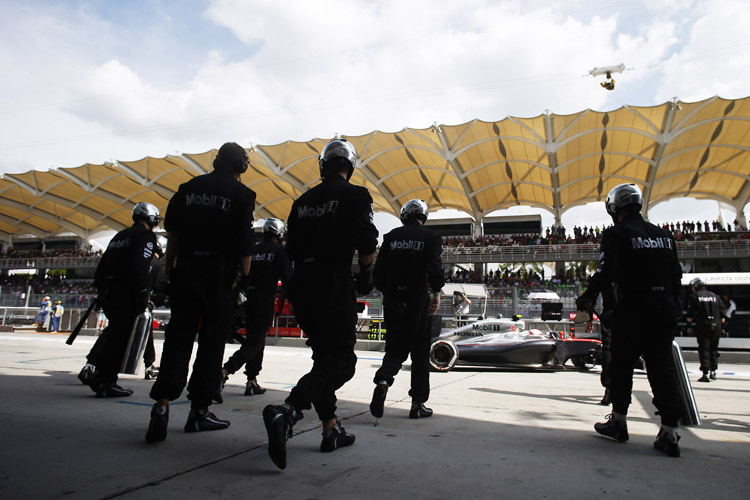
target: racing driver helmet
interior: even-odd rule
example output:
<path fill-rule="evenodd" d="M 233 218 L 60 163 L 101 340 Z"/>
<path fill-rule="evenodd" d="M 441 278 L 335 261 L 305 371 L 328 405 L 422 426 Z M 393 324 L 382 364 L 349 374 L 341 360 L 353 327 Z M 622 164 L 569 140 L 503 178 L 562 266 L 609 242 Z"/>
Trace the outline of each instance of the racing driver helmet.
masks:
<path fill-rule="evenodd" d="M 284 223 L 280 219 L 274 218 L 270 218 L 265 221 L 263 225 L 262 230 L 264 234 L 269 234 L 281 239 L 284 231 Z"/>
<path fill-rule="evenodd" d="M 622 208 L 630 206 L 637 206 L 636 212 L 640 212 L 643 202 L 642 194 L 640 189 L 637 185 L 630 183 L 624 183 L 616 186 L 608 193 L 605 204 L 607 212 L 614 220 Z"/>
<path fill-rule="evenodd" d="M 335 139 L 328 143 L 323 149 L 319 157 L 319 167 L 321 177 L 325 177 L 325 174 L 329 171 L 329 167 L 340 168 L 346 167 L 347 171 L 346 181 L 350 179 L 355 167 L 356 161 L 356 152 L 353 145 L 345 139 Z"/>
<path fill-rule="evenodd" d="M 403 224 L 406 224 L 410 219 L 416 218 L 424 224 L 426 222 L 428 215 L 428 207 L 425 201 L 418 199 L 413 199 L 406 202 L 402 207 L 400 213 L 400 219 Z"/>
<path fill-rule="evenodd" d="M 144 221 L 152 228 L 158 225 L 162 219 L 159 210 L 153 204 L 145 202 L 139 202 L 134 207 L 132 211 L 132 217 L 133 221 Z"/>

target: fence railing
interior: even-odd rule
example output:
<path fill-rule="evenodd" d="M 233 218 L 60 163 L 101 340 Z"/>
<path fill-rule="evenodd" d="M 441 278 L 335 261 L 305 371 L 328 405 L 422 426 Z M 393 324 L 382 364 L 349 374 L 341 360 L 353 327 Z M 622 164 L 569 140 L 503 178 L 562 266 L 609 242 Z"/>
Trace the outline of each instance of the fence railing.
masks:
<path fill-rule="evenodd" d="M 0 260 L 0 270 L 46 269 L 60 269 L 83 268 L 96 268 L 100 260 L 100 256 L 77 257 L 69 256 L 67 257 L 4 258 Z"/>
<path fill-rule="evenodd" d="M 37 294 L 29 294 L 21 292 L 0 293 L 0 307 L 19 307 L 38 308 L 45 296 L 49 296 L 53 302 L 59 299 L 65 308 L 77 308 L 81 307 L 86 308 L 96 296 L 96 293 L 74 294 L 57 294 L 53 293 Z"/>
<path fill-rule="evenodd" d="M 500 246 L 492 245 L 472 247 L 443 247 L 443 263 L 463 263 L 488 262 L 497 263 L 575 261 L 583 261 L 598 260 L 600 251 L 600 244 L 567 244 L 512 246 Z M 706 241 L 683 241 L 677 242 L 677 250 L 679 258 L 701 258 L 706 257 L 717 258 L 750 257 L 750 241 L 744 240 L 708 240 Z"/>
<path fill-rule="evenodd" d="M 12 307 L 4 306 L 0 308 L 0 325 L 25 326 L 32 325 L 38 312 L 38 307 Z M 73 309 L 66 309 L 59 322 L 58 330 L 63 332 L 72 330 L 85 312 L 87 308 L 77 308 Z M 50 317 L 47 313 L 46 323 L 49 325 Z M 90 320 L 95 321 L 96 314 L 92 314 Z"/>
<path fill-rule="evenodd" d="M 598 243 L 587 244 L 565 244 L 510 246 L 489 245 L 472 247 L 457 247 L 445 246 L 443 250 L 443 263 L 506 263 L 529 262 L 582 261 L 598 260 L 600 248 Z M 703 240 L 701 241 L 677 241 L 677 248 L 680 258 L 717 258 L 750 257 L 750 240 Z M 8 258 L 0 259 L 0 270 L 96 268 L 101 257 L 91 257 L 51 257 L 29 258 Z"/>

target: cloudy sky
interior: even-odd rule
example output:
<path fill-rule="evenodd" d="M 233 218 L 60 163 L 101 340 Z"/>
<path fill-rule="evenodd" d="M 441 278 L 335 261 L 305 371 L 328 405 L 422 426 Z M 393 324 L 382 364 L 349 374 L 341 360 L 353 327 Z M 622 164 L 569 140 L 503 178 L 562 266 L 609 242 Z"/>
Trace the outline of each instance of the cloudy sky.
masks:
<path fill-rule="evenodd" d="M 0 172 L 21 172 L 170 154 L 203 152 L 231 139 L 246 145 L 363 134 L 374 130 L 397 131 L 406 127 L 425 128 L 434 123 L 454 125 L 478 118 L 494 122 L 508 116 L 533 117 L 546 111 L 565 115 L 586 109 L 613 110 L 625 105 L 650 106 L 670 100 L 697 101 L 713 96 L 737 98 L 749 96 L 750 66 L 750 8 L 746 0 L 558 0 L 505 1 L 495 0 L 276 0 L 118 0 L 0 0 L 0 66 Z M 718 218 L 718 203 L 685 199 L 665 203 L 651 210 L 651 221 Z M 604 91 L 588 73 L 593 67 L 626 64 L 613 92 Z M 606 213 L 581 207 L 563 216 L 565 226 L 606 223 Z M 735 213 L 726 210 L 723 217 L 732 220 Z"/>

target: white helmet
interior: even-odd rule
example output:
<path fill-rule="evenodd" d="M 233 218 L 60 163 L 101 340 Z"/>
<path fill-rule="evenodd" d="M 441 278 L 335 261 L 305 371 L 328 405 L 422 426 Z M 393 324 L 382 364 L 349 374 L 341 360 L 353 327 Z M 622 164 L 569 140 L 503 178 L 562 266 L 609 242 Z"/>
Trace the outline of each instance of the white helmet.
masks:
<path fill-rule="evenodd" d="M 162 219 L 159 211 L 155 206 L 150 203 L 144 202 L 140 202 L 135 205 L 132 211 L 132 217 L 133 221 L 144 221 L 152 228 L 158 225 Z"/>
<path fill-rule="evenodd" d="M 623 208 L 630 205 L 637 205 L 639 211 L 642 209 L 643 201 L 641 190 L 637 185 L 630 183 L 624 183 L 616 186 L 611 190 L 607 196 L 605 204 L 607 212 L 613 217 Z"/>
<path fill-rule="evenodd" d="M 277 238 L 281 238 L 284 232 L 284 223 L 280 219 L 274 218 L 269 218 L 264 222 L 262 230 L 263 230 L 263 233 L 269 233 L 277 237 Z"/>
<path fill-rule="evenodd" d="M 400 213 L 400 220 L 404 224 L 411 219 L 416 218 L 420 219 L 422 223 L 426 222 L 428 215 L 428 207 L 425 201 L 418 199 L 413 199 L 406 202 L 402 207 Z"/>
<path fill-rule="evenodd" d="M 353 145 L 344 139 L 336 139 L 326 144 L 319 157 L 319 167 L 321 177 L 324 177 L 328 169 L 328 163 L 333 160 L 342 159 L 347 163 L 348 172 L 346 177 L 348 181 L 354 171 L 356 160 L 356 152 Z"/>

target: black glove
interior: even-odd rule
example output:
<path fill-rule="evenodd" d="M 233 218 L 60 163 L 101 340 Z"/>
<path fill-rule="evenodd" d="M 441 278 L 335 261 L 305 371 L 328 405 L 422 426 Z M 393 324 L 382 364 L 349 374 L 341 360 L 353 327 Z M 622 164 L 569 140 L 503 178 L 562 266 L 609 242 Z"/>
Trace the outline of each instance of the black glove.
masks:
<path fill-rule="evenodd" d="M 149 295 L 146 289 L 136 292 L 136 299 L 135 301 L 137 308 L 145 310 L 149 303 Z"/>
<path fill-rule="evenodd" d="M 600 324 L 608 330 L 613 331 L 614 329 L 614 310 L 603 310 L 599 315 Z"/>
<path fill-rule="evenodd" d="M 356 284 L 356 290 L 359 295 L 363 296 L 369 294 L 372 290 L 374 286 L 373 279 L 373 267 L 372 263 L 368 264 L 360 264 L 360 272 L 357 279 L 355 280 Z"/>
<path fill-rule="evenodd" d="M 243 291 L 247 289 L 249 282 L 249 275 L 240 275 L 240 277 L 238 283 L 238 287 L 240 291 Z"/>
<path fill-rule="evenodd" d="M 162 293 L 152 293 L 151 297 L 151 301 L 154 306 L 158 308 L 162 307 L 166 302 L 166 295 Z"/>
<path fill-rule="evenodd" d="M 175 268 L 171 268 L 168 273 L 168 282 L 167 286 L 170 294 L 174 294 L 177 289 L 178 284 L 177 283 L 177 272 Z"/>
<path fill-rule="evenodd" d="M 587 312 L 594 313 L 594 301 L 583 295 L 576 299 L 576 304 L 577 310 Z"/>

